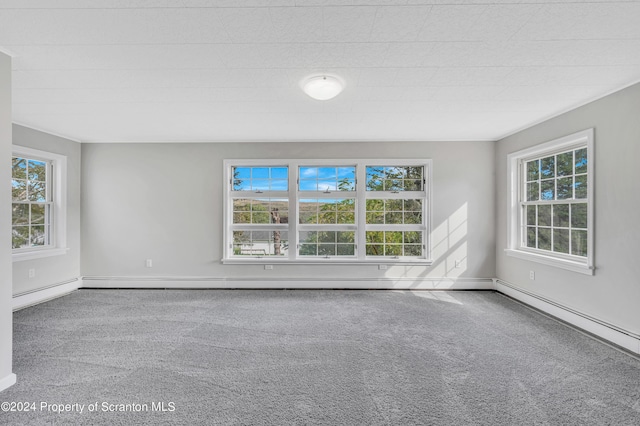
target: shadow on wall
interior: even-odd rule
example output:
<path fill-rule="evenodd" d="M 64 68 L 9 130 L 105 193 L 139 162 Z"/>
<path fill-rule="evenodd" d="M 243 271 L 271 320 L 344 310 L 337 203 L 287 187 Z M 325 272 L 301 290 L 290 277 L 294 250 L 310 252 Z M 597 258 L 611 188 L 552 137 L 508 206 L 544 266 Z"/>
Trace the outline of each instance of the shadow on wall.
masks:
<path fill-rule="evenodd" d="M 433 264 L 429 267 L 419 265 L 389 268 L 385 276 L 397 277 L 398 268 L 403 268 L 402 278 L 411 278 L 415 280 L 410 288 L 419 288 L 424 278 L 443 278 L 441 283 L 433 283 L 434 287 L 440 287 L 444 289 L 451 287 L 451 280 L 458 278 L 467 270 L 467 262 L 468 258 L 467 247 L 468 217 L 468 203 L 465 203 L 441 223 L 433 228 L 431 235 Z"/>

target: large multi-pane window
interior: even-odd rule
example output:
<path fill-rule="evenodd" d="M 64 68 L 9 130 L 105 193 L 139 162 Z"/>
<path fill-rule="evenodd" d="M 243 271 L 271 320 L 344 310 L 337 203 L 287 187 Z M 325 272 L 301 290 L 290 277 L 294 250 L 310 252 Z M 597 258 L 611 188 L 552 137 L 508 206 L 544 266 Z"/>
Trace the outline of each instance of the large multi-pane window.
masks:
<path fill-rule="evenodd" d="M 19 260 L 65 253 L 65 200 L 66 157 L 46 152 L 22 147 L 14 146 L 11 162 L 12 168 L 11 186 L 12 190 L 12 224 L 11 231 L 14 260 Z"/>
<path fill-rule="evenodd" d="M 403 161 L 391 162 L 369 161 L 289 160 L 278 163 L 228 160 L 224 166 L 228 174 L 229 190 L 225 201 L 226 217 L 226 243 L 225 260 L 262 258 L 295 261 L 328 261 L 349 262 L 387 259 L 391 261 L 418 261 L 424 264 L 429 259 L 427 235 L 429 161 Z"/>
<path fill-rule="evenodd" d="M 525 255 L 533 255 L 533 260 L 550 261 L 589 272 L 593 269 L 592 224 L 593 136 L 592 131 L 586 131 L 514 154 L 510 155 L 510 165 L 516 185 L 510 193 L 518 199 L 513 201 L 511 250 L 513 255 L 516 250 Z"/>

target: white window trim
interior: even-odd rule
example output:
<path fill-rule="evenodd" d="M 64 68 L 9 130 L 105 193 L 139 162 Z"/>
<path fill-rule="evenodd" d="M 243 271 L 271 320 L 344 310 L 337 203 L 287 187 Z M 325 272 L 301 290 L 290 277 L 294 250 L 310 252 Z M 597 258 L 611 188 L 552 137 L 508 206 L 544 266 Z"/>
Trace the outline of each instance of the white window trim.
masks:
<path fill-rule="evenodd" d="M 594 172 L 594 129 L 592 128 L 509 154 L 507 158 L 507 246 L 505 253 L 509 256 L 544 264 L 588 275 L 593 275 L 595 270 L 594 261 Z M 519 207 L 522 188 L 520 179 L 522 178 L 521 167 L 522 161 L 528 158 L 542 156 L 579 146 L 586 146 L 588 154 L 587 174 L 587 257 L 583 260 L 576 256 L 538 252 L 521 246 L 522 236 L 522 230 L 520 223 L 522 219 Z"/>
<path fill-rule="evenodd" d="M 51 244 L 45 247 L 41 247 L 18 249 L 13 250 L 12 257 L 14 262 L 48 257 L 66 254 L 68 251 L 66 238 L 67 234 L 66 230 L 67 190 L 67 157 L 62 155 L 20 146 L 16 145 L 12 145 L 12 155 L 16 156 L 46 160 L 52 162 L 52 166 L 51 186 L 53 206 L 52 213 L 52 227 Z"/>
<path fill-rule="evenodd" d="M 380 264 L 429 265 L 433 264 L 432 255 L 432 239 L 431 235 L 433 215 L 431 201 L 433 197 L 432 186 L 433 177 L 432 160 L 428 159 L 284 159 L 277 160 L 235 159 L 225 159 L 223 165 L 223 257 L 220 261 L 224 264 L 347 264 L 353 265 L 362 264 Z M 426 193 L 423 206 L 424 227 L 423 234 L 424 256 L 419 258 L 365 257 L 365 244 L 359 242 L 358 251 L 362 254 L 356 257 L 345 258 L 336 256 L 328 258 L 304 257 L 297 257 L 295 253 L 298 239 L 298 229 L 297 204 L 300 197 L 298 189 L 297 171 L 300 166 L 356 166 L 356 177 L 357 185 L 363 185 L 366 180 L 366 166 L 393 166 L 391 165 L 425 166 L 425 176 L 426 184 L 424 189 Z M 284 166 L 289 167 L 289 190 L 284 196 L 290 199 L 288 226 L 289 238 L 289 245 L 295 248 L 289 249 L 289 256 L 275 257 L 258 257 L 242 258 L 230 256 L 229 240 L 231 233 L 232 211 L 230 207 L 232 174 L 231 170 L 233 166 L 263 166 L 267 167 Z M 365 208 L 356 207 L 357 215 L 356 225 L 354 229 L 364 235 L 366 214 Z M 367 190 L 355 191 L 356 206 L 366 206 Z M 355 192 L 344 191 L 346 199 Z M 323 193 L 319 192 L 313 196 L 319 198 L 323 198 Z"/>

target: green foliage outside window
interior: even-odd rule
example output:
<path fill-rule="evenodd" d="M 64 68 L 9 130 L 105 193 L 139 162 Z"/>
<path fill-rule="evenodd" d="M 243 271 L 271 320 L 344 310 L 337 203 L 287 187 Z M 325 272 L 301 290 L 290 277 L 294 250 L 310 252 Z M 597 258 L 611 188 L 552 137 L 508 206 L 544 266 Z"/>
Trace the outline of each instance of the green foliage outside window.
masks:
<path fill-rule="evenodd" d="M 48 245 L 50 221 L 49 213 L 50 209 L 47 191 L 47 162 L 19 157 L 12 157 L 12 249 L 43 246 Z"/>
<path fill-rule="evenodd" d="M 366 191 L 390 191 L 394 192 L 407 191 L 421 191 L 423 187 L 424 176 L 423 175 L 424 168 L 421 166 L 368 166 L 366 169 Z"/>
<path fill-rule="evenodd" d="M 524 167 L 525 184 L 524 209 L 525 232 L 524 243 L 526 247 L 583 257 L 587 257 L 587 192 L 587 168 L 588 160 L 586 147 L 526 161 Z"/>
<path fill-rule="evenodd" d="M 302 225 L 316 225 L 327 229 L 300 230 L 298 237 L 299 242 L 298 255 L 324 257 L 355 256 L 356 231 L 331 229 L 331 225 L 356 225 L 356 200 L 352 198 L 331 198 L 301 198 L 298 202 L 298 222 Z M 379 231 L 366 231 L 364 248 L 367 256 L 379 256 L 396 257 L 405 256 L 418 257 L 423 255 L 422 231 L 393 231 L 393 225 L 423 225 L 423 200 L 419 198 L 385 198 L 377 199 L 371 198 L 366 200 L 366 220 L 364 225 L 389 225 L 390 229 Z M 424 166 L 366 166 L 366 191 L 398 193 L 409 191 L 422 191 L 424 187 Z M 300 191 L 307 197 L 313 192 L 337 193 L 355 190 L 355 167 L 300 167 Z M 233 198 L 233 224 L 265 224 L 288 223 L 288 199 L 260 198 Z M 253 168 L 233 168 L 233 191 L 243 191 L 258 188 L 270 188 L 279 184 L 279 180 L 287 174 L 280 168 L 257 167 Z M 283 253 L 284 243 L 288 249 L 288 241 L 284 242 L 282 230 L 274 230 L 268 235 L 259 234 L 255 231 L 234 231 L 233 255 L 255 254 L 247 247 L 254 247 L 259 240 L 264 247 L 265 241 L 274 246 L 273 250 L 264 250 L 266 255 Z"/>

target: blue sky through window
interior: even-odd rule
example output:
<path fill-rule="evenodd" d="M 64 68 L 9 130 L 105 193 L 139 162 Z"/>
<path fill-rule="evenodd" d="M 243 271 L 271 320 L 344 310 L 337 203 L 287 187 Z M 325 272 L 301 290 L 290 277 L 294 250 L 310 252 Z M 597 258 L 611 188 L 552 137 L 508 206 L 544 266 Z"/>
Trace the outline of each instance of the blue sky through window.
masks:
<path fill-rule="evenodd" d="M 288 167 L 233 167 L 233 191 L 288 191 Z"/>
<path fill-rule="evenodd" d="M 299 172 L 300 174 L 299 191 L 327 191 L 331 192 L 340 190 L 345 191 L 351 191 L 355 190 L 355 167 L 350 166 L 346 167 L 300 167 Z"/>

